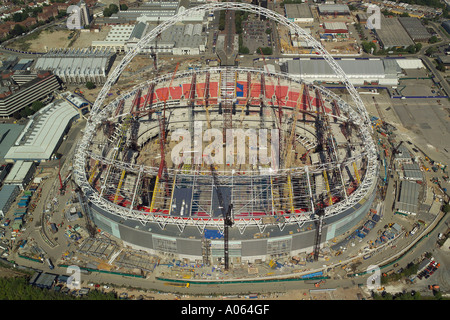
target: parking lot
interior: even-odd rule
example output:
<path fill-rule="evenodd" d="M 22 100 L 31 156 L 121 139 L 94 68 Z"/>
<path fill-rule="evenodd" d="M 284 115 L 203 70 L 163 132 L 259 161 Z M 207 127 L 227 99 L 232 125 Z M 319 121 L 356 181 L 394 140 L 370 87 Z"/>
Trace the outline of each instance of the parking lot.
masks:
<path fill-rule="evenodd" d="M 266 33 L 266 30 L 271 29 L 271 24 L 269 20 L 264 21 L 256 20 L 250 18 L 249 20 L 242 22 L 243 27 L 243 31 L 242 35 L 243 39 L 243 46 L 248 48 L 250 53 L 254 53 L 261 54 L 258 52 L 256 52 L 259 47 L 272 47 L 271 34 Z"/>

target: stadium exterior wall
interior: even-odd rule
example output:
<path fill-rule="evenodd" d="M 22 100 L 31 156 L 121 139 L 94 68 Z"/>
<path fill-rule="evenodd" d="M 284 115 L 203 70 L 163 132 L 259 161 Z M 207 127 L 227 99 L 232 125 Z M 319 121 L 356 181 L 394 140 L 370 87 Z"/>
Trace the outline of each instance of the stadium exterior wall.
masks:
<path fill-rule="evenodd" d="M 123 244 L 137 250 L 142 250 L 154 254 L 170 254 L 175 257 L 196 260 L 202 260 L 202 250 L 204 250 L 203 238 L 196 226 L 186 226 L 182 233 L 176 225 L 166 225 L 163 230 L 157 223 L 142 224 L 138 221 L 123 219 L 89 203 L 90 207 L 91 217 L 97 228 L 121 240 Z M 259 234 L 260 230 L 254 226 L 247 227 L 244 233 L 240 234 L 236 227 L 230 229 L 229 253 L 231 258 L 239 257 L 241 261 L 248 261 L 253 262 L 258 259 L 263 261 L 279 255 L 296 255 L 302 253 L 308 253 L 313 250 L 316 229 L 314 223 L 310 223 L 310 230 L 301 230 L 297 224 L 288 225 L 282 230 L 274 226 L 268 227 L 264 233 L 266 238 L 255 239 L 254 235 Z M 354 206 L 334 216 L 325 218 L 322 236 L 322 243 L 344 234 L 360 223 L 367 215 L 375 197 L 375 193 L 373 190 L 367 197 Z M 210 239 L 210 256 L 214 259 L 223 256 L 223 240 L 219 238 Z"/>

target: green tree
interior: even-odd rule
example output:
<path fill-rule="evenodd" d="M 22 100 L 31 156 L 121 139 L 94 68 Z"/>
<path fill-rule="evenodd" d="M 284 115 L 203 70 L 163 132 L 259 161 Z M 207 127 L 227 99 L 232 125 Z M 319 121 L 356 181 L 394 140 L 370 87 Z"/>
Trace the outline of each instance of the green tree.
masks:
<path fill-rule="evenodd" d="M 261 53 L 261 51 L 263 55 L 272 55 L 273 51 L 271 47 L 260 47 L 257 49 L 257 53 Z"/>
<path fill-rule="evenodd" d="M 436 52 L 438 50 L 434 47 L 429 47 L 425 52 L 426 55 L 429 56 L 430 56 Z"/>
<path fill-rule="evenodd" d="M 439 42 L 439 41 L 438 37 L 434 35 L 435 36 L 430 37 L 429 42 L 431 44 L 433 44 Z"/>
<path fill-rule="evenodd" d="M 12 18 L 14 22 L 21 22 L 28 18 L 30 16 L 25 12 L 21 12 L 23 13 L 15 13 Z"/>
<path fill-rule="evenodd" d="M 118 6 L 114 4 L 110 4 L 108 7 L 103 10 L 103 14 L 105 17 L 109 17 L 118 12 L 119 11 L 119 7 Z"/>
<path fill-rule="evenodd" d="M 416 43 L 415 46 L 415 51 L 418 52 L 422 49 L 422 44 L 420 43 Z"/>
<path fill-rule="evenodd" d="M 127 11 L 128 10 L 128 6 L 125 4 L 121 4 L 120 6 L 120 10 L 123 11 Z"/>
<path fill-rule="evenodd" d="M 32 103 L 31 107 L 32 111 L 36 112 L 38 111 L 45 106 L 43 102 L 39 101 L 36 101 Z"/>
<path fill-rule="evenodd" d="M 411 45 L 407 47 L 406 50 L 408 53 L 413 54 L 416 52 L 416 49 L 414 45 Z"/>
<path fill-rule="evenodd" d="M 87 82 L 86 83 L 86 88 L 90 90 L 94 89 L 96 86 L 93 82 L 89 81 Z"/>
<path fill-rule="evenodd" d="M 248 47 L 244 47 L 244 46 L 240 48 L 239 53 L 244 54 L 249 54 L 250 52 Z"/>
<path fill-rule="evenodd" d="M 14 36 L 18 36 L 22 34 L 23 33 L 25 33 L 27 29 L 23 26 L 19 24 L 16 24 L 12 30 L 11 29 L 10 34 Z"/>
<path fill-rule="evenodd" d="M 362 41 L 361 45 L 363 49 L 363 51 L 367 53 L 371 53 L 371 52 L 373 48 L 373 54 L 377 53 L 376 52 L 376 47 L 375 43 L 366 41 Z"/>

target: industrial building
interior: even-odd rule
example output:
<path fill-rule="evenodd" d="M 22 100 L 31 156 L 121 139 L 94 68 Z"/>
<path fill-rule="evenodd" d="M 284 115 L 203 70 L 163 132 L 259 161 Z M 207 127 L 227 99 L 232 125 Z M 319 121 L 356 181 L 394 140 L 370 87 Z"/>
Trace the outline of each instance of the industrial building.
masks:
<path fill-rule="evenodd" d="M 34 61 L 33 59 L 23 59 L 25 58 L 20 59 L 16 56 L 10 56 L 5 60 L 0 62 L 1 63 L 0 70 L 1 72 L 8 70 L 13 71 L 17 71 L 21 70 L 24 71 L 28 70 Z"/>
<path fill-rule="evenodd" d="M 9 173 L 12 166 L 11 162 L 6 164 L 4 164 L 0 165 L 0 186 L 3 185 L 3 182 L 6 177 Z"/>
<path fill-rule="evenodd" d="M 140 50 L 140 54 L 151 53 L 164 53 L 178 55 L 197 55 L 205 51 L 206 47 L 207 38 L 203 31 L 203 26 L 200 22 L 195 24 L 187 23 L 185 24 L 175 25 L 162 32 L 160 36 L 149 43 L 145 47 Z M 143 22 L 139 22 L 133 26 L 127 25 L 113 26 L 107 37 L 102 41 L 93 41 L 92 46 L 96 48 L 108 48 L 117 52 L 127 52 L 134 49 L 139 41 L 149 32 L 155 28 L 155 24 L 151 25 Z"/>
<path fill-rule="evenodd" d="M 105 24 L 109 25 L 126 24 L 133 24 L 137 22 L 152 23 L 160 23 L 169 19 L 173 16 L 184 11 L 189 8 L 203 3 L 186 0 L 182 0 L 180 1 L 164 1 L 146 2 L 136 7 L 130 7 L 125 11 L 120 11 L 108 17 L 100 17 L 95 20 L 95 23 L 100 25 Z M 205 13 L 193 13 L 185 18 L 183 22 L 190 23 L 202 23 L 205 18 Z"/>
<path fill-rule="evenodd" d="M 403 164 L 403 178 L 406 180 L 417 181 L 421 181 L 423 180 L 423 176 L 422 172 L 418 163 L 407 163 Z"/>
<path fill-rule="evenodd" d="M 411 152 L 406 145 L 403 144 L 399 146 L 395 155 L 394 158 L 396 162 L 404 164 L 409 164 L 413 163 L 413 156 Z"/>
<path fill-rule="evenodd" d="M 32 277 L 29 282 L 29 284 L 43 289 L 51 289 L 55 284 L 57 280 L 58 276 L 54 274 L 44 273 L 46 272 L 40 273 L 42 272 L 36 272 Z"/>
<path fill-rule="evenodd" d="M 343 22 L 325 22 L 323 23 L 324 33 L 339 34 L 348 33 L 348 29 L 346 24 Z"/>
<path fill-rule="evenodd" d="M 11 170 L 6 178 L 5 177 L 4 184 L 7 185 L 17 185 L 22 191 L 32 179 L 34 174 L 36 170 L 36 165 L 31 161 L 27 161 L 17 160 L 14 164 Z"/>
<path fill-rule="evenodd" d="M 24 160 L 27 161 L 43 161 L 50 160 L 60 144 L 64 136 L 68 131 L 73 120 L 79 116 L 78 110 L 71 104 L 68 101 L 60 99 L 53 102 L 41 109 L 35 114 L 30 119 L 23 131 L 14 144 L 5 155 L 5 160 L 10 161 Z"/>
<path fill-rule="evenodd" d="M 419 194 L 421 185 L 415 182 L 404 180 L 400 180 L 400 187 L 397 196 L 395 204 L 395 208 L 398 212 L 406 214 L 415 215 L 418 213 Z"/>
<path fill-rule="evenodd" d="M 369 18 L 369 14 L 365 12 L 363 13 L 358 13 L 356 16 L 356 17 L 358 21 L 361 25 L 365 25 L 367 22 Z"/>
<path fill-rule="evenodd" d="M 386 60 L 378 59 L 365 59 L 344 58 L 336 60 L 348 77 L 351 83 L 355 85 L 375 84 L 384 85 L 398 85 L 398 74 L 400 71 L 397 66 L 390 67 L 391 62 L 385 63 Z M 304 80 L 309 83 L 339 83 L 340 79 L 324 59 L 319 59 L 302 58 L 298 59 L 290 59 L 281 65 L 282 70 L 289 73 L 293 76 Z"/>
<path fill-rule="evenodd" d="M 20 191 L 19 187 L 16 185 L 3 185 L 3 186 L 0 190 L 0 216 L 3 218 L 10 208 L 12 203 L 14 202 Z"/>
<path fill-rule="evenodd" d="M 68 91 L 68 92 L 63 93 L 62 92 L 61 97 L 71 104 L 78 112 L 80 116 L 80 118 L 91 110 L 91 105 L 89 101 L 88 101 L 83 97 L 77 94 Z"/>
<path fill-rule="evenodd" d="M 98 84 L 104 83 L 116 56 L 115 52 L 108 49 L 52 49 L 43 56 L 38 58 L 34 68 L 36 70 L 50 70 L 66 83 L 73 84 L 84 84 L 89 81 Z"/>
<path fill-rule="evenodd" d="M 348 6 L 349 5 L 341 4 L 318 4 L 317 8 L 319 15 L 324 16 L 346 16 L 350 15 L 350 10 Z"/>
<path fill-rule="evenodd" d="M 314 18 L 311 10 L 310 5 L 305 3 L 306 4 L 286 4 L 284 5 L 285 13 L 286 17 L 296 23 L 310 23 L 314 22 Z"/>
<path fill-rule="evenodd" d="M 374 30 L 382 48 L 384 49 L 399 48 L 406 48 L 411 45 L 414 45 L 414 42 L 409 35 L 397 18 L 385 18 L 382 14 L 380 21 L 380 28 Z"/>
<path fill-rule="evenodd" d="M 418 42 L 429 42 L 427 41 L 431 38 L 431 34 L 428 31 L 426 27 L 421 23 L 420 19 L 412 17 L 398 17 L 399 21 L 402 25 L 412 40 Z"/>
<path fill-rule="evenodd" d="M 0 83 L 0 117 L 8 117 L 37 101 L 45 101 L 52 97 L 55 91 L 61 88 L 61 82 L 55 75 L 48 71 L 40 71 L 36 72 L 24 71 L 3 71 Z"/>
<path fill-rule="evenodd" d="M 11 146 L 13 146 L 16 140 L 19 136 L 21 133 L 24 127 L 24 125 L 18 124 L 10 124 L 2 123 L 4 124 L 0 124 L 0 164 L 4 163 L 5 161 L 4 157 Z"/>

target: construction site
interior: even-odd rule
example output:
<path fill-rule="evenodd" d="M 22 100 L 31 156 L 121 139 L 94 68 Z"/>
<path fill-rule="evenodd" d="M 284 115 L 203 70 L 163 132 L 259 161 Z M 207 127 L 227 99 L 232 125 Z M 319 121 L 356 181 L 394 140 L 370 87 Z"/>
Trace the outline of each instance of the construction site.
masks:
<path fill-rule="evenodd" d="M 323 88 L 305 84 L 290 78 L 287 74 L 271 75 L 260 70 L 219 67 L 200 71 L 177 72 L 146 82 L 121 95 L 104 108 L 98 116 L 102 125 L 93 125 L 93 138 L 85 153 L 86 170 L 85 177 L 90 189 L 91 208 L 97 226 L 134 246 L 142 246 L 154 253 L 162 252 L 177 253 L 181 257 L 195 260 L 204 259 L 206 250 L 211 258 L 223 258 L 223 240 L 227 235 L 234 244 L 231 257 L 266 260 L 270 255 L 287 254 L 303 251 L 354 226 L 357 221 L 339 222 L 340 216 L 359 215 L 356 205 L 361 200 L 372 200 L 373 195 L 359 189 L 368 179 L 370 162 L 361 131 L 352 119 L 356 119 L 354 111 L 337 96 Z M 206 150 L 212 141 L 206 135 L 206 129 L 217 129 L 225 140 L 227 128 L 240 134 L 231 148 L 222 155 L 222 161 Z M 194 145 L 181 156 L 182 161 L 173 161 L 178 155 L 171 154 L 179 142 L 172 134 L 181 127 L 188 133 Z M 316 222 L 328 221 L 325 236 L 321 240 L 307 235 L 319 229 Z M 269 132 L 266 145 L 252 140 L 251 134 L 265 129 Z M 276 155 L 271 164 L 254 162 L 258 154 Z M 238 153 L 239 139 L 244 145 L 245 154 Z M 198 132 L 205 133 L 202 139 L 195 136 Z M 273 166 L 274 162 L 279 165 L 276 171 Z M 211 154 L 216 161 L 211 164 Z M 261 243 L 255 246 L 259 237 Z M 280 147 L 277 153 L 274 146 Z"/>
<path fill-rule="evenodd" d="M 207 264 L 223 264 L 226 271 L 231 263 L 266 261 L 279 257 L 307 253 L 317 261 L 323 243 L 345 233 L 359 223 L 367 213 L 374 199 L 378 167 L 366 116 L 327 89 L 297 80 L 287 73 L 269 73 L 267 69 L 243 68 L 223 64 L 219 67 L 180 71 L 178 63 L 172 71 L 141 83 L 104 104 L 106 94 L 115 79 L 110 78 L 97 98 L 74 160 L 75 180 L 87 202 L 90 216 L 98 229 L 122 241 L 125 246 L 153 254 Z M 254 10 L 250 4 L 232 4 L 242 9 Z M 125 69 L 127 63 L 123 61 L 117 69 Z M 208 4 L 216 9 L 223 4 Z M 143 42 L 151 40 L 151 32 Z"/>

